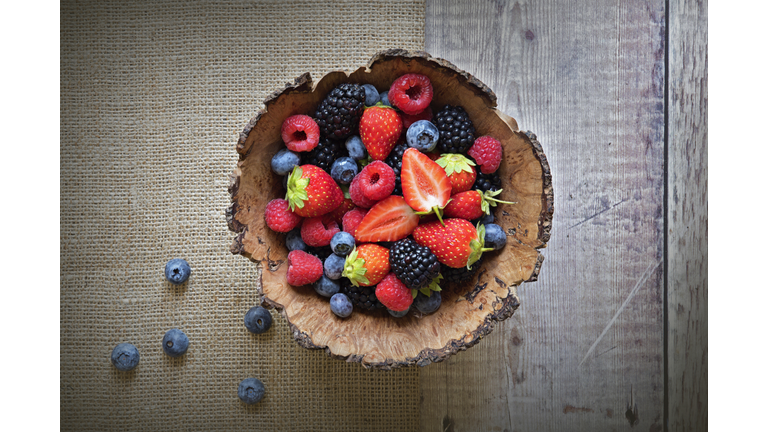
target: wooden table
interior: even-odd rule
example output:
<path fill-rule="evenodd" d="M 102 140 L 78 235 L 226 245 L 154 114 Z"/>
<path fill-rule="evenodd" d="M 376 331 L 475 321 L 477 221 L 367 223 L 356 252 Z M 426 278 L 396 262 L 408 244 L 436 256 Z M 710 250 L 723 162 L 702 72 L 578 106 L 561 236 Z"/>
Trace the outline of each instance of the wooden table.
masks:
<path fill-rule="evenodd" d="M 521 129 L 536 132 L 550 163 L 555 193 L 554 225 L 538 282 L 525 284 L 520 288 L 521 306 L 513 317 L 501 324 L 480 345 L 421 371 L 421 429 L 446 431 L 641 430 L 707 430 L 707 2 L 682 0 L 630 2 L 589 1 L 475 2 L 428 0 L 426 12 L 426 50 L 434 56 L 446 58 L 495 89 L 501 110 L 517 119 Z"/>

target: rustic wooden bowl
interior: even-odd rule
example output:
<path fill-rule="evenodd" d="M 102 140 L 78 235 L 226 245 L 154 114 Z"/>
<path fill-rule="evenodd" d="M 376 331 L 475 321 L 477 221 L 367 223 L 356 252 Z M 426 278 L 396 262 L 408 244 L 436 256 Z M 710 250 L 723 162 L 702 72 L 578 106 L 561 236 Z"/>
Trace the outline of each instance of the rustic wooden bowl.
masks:
<path fill-rule="evenodd" d="M 228 226 L 236 235 L 230 251 L 262 264 L 261 280 L 258 288 L 265 304 L 278 309 L 287 321 L 297 342 L 305 348 L 323 349 L 332 357 L 379 369 L 388 369 L 416 364 L 421 366 L 440 361 L 475 344 L 492 330 L 496 322 L 510 317 L 519 305 L 516 287 L 524 281 L 536 281 L 543 259 L 537 249 L 544 247 L 549 238 L 553 211 L 553 193 L 548 162 L 534 134 L 519 131 L 515 120 L 495 109 L 497 96 L 477 79 L 446 61 L 422 52 L 388 50 L 375 55 L 367 66 L 352 73 L 331 72 L 314 84 L 307 72 L 266 99 L 265 106 L 245 127 L 235 148 L 240 156 L 229 187 L 232 202 L 227 211 Z M 462 285 L 444 289 L 442 304 L 436 313 L 422 317 L 414 308 L 405 318 L 391 318 L 386 311 L 364 312 L 357 310 L 348 318 L 340 319 L 331 313 L 327 300 L 316 294 L 311 286 L 293 287 L 286 282 L 286 258 L 285 235 L 276 233 L 267 228 L 263 214 L 268 200 L 285 196 L 280 177 L 272 173 L 270 166 L 271 157 L 283 146 L 279 130 L 284 119 L 293 114 L 310 114 L 332 88 L 343 82 L 370 83 L 383 92 L 398 77 L 406 73 L 420 73 L 429 77 L 434 87 L 433 109 L 448 104 L 464 106 L 474 124 L 478 136 L 491 135 L 503 143 L 504 158 L 499 172 L 504 186 L 500 199 L 519 203 L 500 207 L 496 212 L 497 222 L 508 232 L 508 242 L 504 250 L 485 254 L 481 268 L 473 279 Z"/>

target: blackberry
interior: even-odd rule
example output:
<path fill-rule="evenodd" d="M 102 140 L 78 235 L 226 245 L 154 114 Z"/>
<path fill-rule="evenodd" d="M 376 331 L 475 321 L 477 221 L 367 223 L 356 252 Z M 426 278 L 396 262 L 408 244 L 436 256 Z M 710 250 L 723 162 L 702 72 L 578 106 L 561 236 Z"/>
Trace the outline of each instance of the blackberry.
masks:
<path fill-rule="evenodd" d="M 341 285 L 340 292 L 347 295 L 347 296 L 355 307 L 361 308 L 367 310 L 376 310 L 384 307 L 375 295 L 375 286 L 365 287 L 352 285 L 350 281 L 346 278 L 341 278 Z"/>
<path fill-rule="evenodd" d="M 407 238 L 394 243 L 390 250 L 389 258 L 391 269 L 402 282 L 410 289 L 420 289 L 429 286 L 430 282 L 440 273 L 440 264 L 435 256 L 427 247 L 421 246 L 412 240 Z"/>
<path fill-rule="evenodd" d="M 442 282 L 449 284 L 458 284 L 466 281 L 472 278 L 480 267 L 482 258 L 471 266 L 471 270 L 467 270 L 466 266 L 459 268 L 454 268 L 441 264 L 441 273 L 444 278 Z"/>
<path fill-rule="evenodd" d="M 312 150 L 303 154 L 302 159 L 302 164 L 309 164 L 317 166 L 330 174 L 331 168 L 335 160 L 343 156 L 345 148 L 342 142 L 324 137 L 321 137 L 317 146 Z"/>
<path fill-rule="evenodd" d="M 390 166 L 393 170 L 396 176 L 395 181 L 395 187 L 392 193 L 394 195 L 403 195 L 402 191 L 400 173 L 402 165 L 402 158 L 405 151 L 408 147 L 407 143 L 403 143 L 395 146 L 385 160 L 385 163 Z"/>
<path fill-rule="evenodd" d="M 362 85 L 356 84 L 344 83 L 334 88 L 319 105 L 314 115 L 314 119 L 319 126 L 321 136 L 336 139 L 343 139 L 356 132 L 362 115 L 366 98 L 365 90 Z"/>
<path fill-rule="evenodd" d="M 475 138 L 475 129 L 468 115 L 462 106 L 455 106 L 447 105 L 435 115 L 433 122 L 437 127 L 440 132 L 440 139 L 437 147 L 440 153 L 465 153 L 473 145 Z"/>
<path fill-rule="evenodd" d="M 476 179 L 472 189 L 480 190 L 484 192 L 487 191 L 496 191 L 501 189 L 501 180 L 499 176 L 496 172 L 489 174 L 485 174 L 478 170 Z"/>
<path fill-rule="evenodd" d="M 330 246 L 315 247 L 311 247 L 307 246 L 306 252 L 317 257 L 324 262 L 327 257 L 333 253 Z"/>

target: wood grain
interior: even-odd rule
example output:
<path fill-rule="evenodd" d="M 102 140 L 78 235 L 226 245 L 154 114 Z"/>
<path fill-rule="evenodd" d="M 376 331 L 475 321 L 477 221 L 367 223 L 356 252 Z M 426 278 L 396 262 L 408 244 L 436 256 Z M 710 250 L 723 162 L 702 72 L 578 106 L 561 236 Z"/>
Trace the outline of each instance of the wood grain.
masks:
<path fill-rule="evenodd" d="M 707 366 L 708 354 L 707 335 L 708 212 L 707 127 L 708 88 L 707 71 L 708 64 L 707 47 L 707 1 L 671 0 L 669 7 L 669 81 L 668 134 L 669 140 L 668 167 L 668 357 L 669 431 L 706 431 L 708 427 Z"/>
<path fill-rule="evenodd" d="M 634 429 L 657 431 L 663 430 L 663 361 L 664 77 L 665 29 L 664 2 L 552 1 L 527 2 L 427 0 L 426 50 L 473 74 L 496 92 L 500 110 L 515 118 L 521 130 L 535 131 L 550 162 L 556 201 L 551 236 L 538 282 L 519 287 L 520 309 L 477 346 L 422 371 L 421 431 L 629 430 Z"/>

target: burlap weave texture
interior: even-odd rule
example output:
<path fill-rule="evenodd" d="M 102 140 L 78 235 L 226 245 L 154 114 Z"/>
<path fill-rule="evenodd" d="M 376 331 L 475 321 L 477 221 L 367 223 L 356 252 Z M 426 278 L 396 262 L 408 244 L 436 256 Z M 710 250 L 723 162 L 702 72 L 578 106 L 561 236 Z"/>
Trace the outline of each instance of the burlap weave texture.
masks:
<path fill-rule="evenodd" d="M 424 1 L 258 1 L 210 2 L 64 2 L 61 6 L 61 348 L 60 369 L 61 421 L 63 430 L 299 430 L 338 431 L 415 430 L 418 426 L 419 370 L 371 371 L 328 358 L 323 352 L 306 350 L 295 344 L 283 319 L 275 313 L 273 329 L 262 335 L 250 335 L 243 326 L 243 314 L 256 303 L 257 265 L 228 251 L 234 235 L 227 230 L 224 210 L 230 202 L 226 187 L 238 156 L 234 149 L 240 130 L 257 111 L 266 96 L 308 70 L 316 80 L 330 70 L 355 70 L 380 50 L 394 47 L 424 49 Z M 112 348 L 121 341 L 135 344 L 141 352 L 140 367 L 129 373 L 117 372 L 108 361 Z M 174 327 L 184 330 L 191 342 L 188 353 L 177 360 L 164 356 L 160 344 L 164 332 Z M 252 375 L 264 381 L 268 394 L 257 406 L 245 406 L 236 397 L 237 384 Z M 177 288 L 163 280 L 164 262 L 175 257 L 185 258 L 193 269 L 189 282 Z"/>

